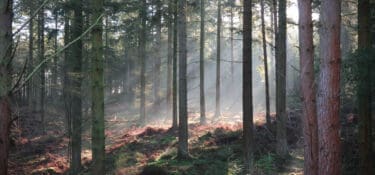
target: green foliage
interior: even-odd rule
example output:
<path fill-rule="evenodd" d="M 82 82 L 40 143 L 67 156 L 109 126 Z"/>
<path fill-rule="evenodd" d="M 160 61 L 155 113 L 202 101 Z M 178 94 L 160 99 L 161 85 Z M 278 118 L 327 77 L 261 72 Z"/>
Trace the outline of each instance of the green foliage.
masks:
<path fill-rule="evenodd" d="M 255 163 L 255 167 L 257 171 L 261 174 L 275 174 L 277 169 L 275 165 L 276 159 L 275 155 L 271 153 L 268 153 L 268 154 L 261 156 Z"/>

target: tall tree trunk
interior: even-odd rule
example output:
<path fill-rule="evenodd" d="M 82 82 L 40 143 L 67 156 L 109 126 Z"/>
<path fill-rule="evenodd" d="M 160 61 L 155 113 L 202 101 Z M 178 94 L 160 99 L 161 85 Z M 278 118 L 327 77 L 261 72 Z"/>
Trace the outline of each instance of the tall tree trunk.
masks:
<path fill-rule="evenodd" d="M 58 75 L 58 65 L 57 63 L 58 57 L 57 53 L 58 49 L 58 35 L 59 31 L 58 24 L 58 12 L 55 12 L 54 16 L 55 24 L 54 28 L 56 31 L 56 33 L 54 39 L 54 52 L 56 55 L 55 57 L 54 55 L 52 70 L 52 79 L 51 94 L 53 102 L 55 104 L 58 99 L 58 89 L 57 81 Z M 57 8 L 56 6 L 55 8 Z"/>
<path fill-rule="evenodd" d="M 45 59 L 44 56 L 45 49 L 44 42 L 44 18 L 44 8 L 42 8 L 39 13 L 38 16 L 38 55 L 40 62 L 44 60 Z M 45 133 L 45 113 L 44 109 L 45 93 L 45 64 L 43 64 L 40 69 L 40 113 L 42 129 L 42 132 Z"/>
<path fill-rule="evenodd" d="M 177 60 L 178 54 L 177 56 L 178 38 L 178 14 L 178 10 L 177 3 L 178 5 L 178 0 L 175 0 L 174 3 L 174 15 L 173 40 L 173 83 L 172 94 L 173 92 L 172 99 L 173 106 L 172 108 L 173 114 L 172 124 L 172 128 L 177 129 L 178 125 L 178 115 L 177 102 L 178 104 L 177 97 L 177 89 L 178 91 L 177 84 L 177 64 L 178 58 Z"/>
<path fill-rule="evenodd" d="M 71 56 L 71 48 L 67 48 L 64 52 L 64 61 L 63 70 L 62 72 L 64 73 L 63 78 L 63 100 L 65 109 L 66 127 L 68 133 L 68 137 L 71 138 L 72 134 L 72 128 L 71 123 L 72 125 L 71 107 L 69 90 L 70 88 L 68 73 L 69 64 L 69 60 Z M 71 32 L 70 27 L 70 10 L 68 9 L 64 9 L 64 44 L 65 46 L 69 43 L 71 39 L 70 32 Z M 71 149 L 67 152 L 69 153 L 69 157 L 71 158 Z M 70 140 L 68 148 L 70 149 L 71 147 L 71 140 Z"/>
<path fill-rule="evenodd" d="M 301 85 L 303 106 L 303 117 L 302 121 L 303 125 L 304 151 L 304 175 L 318 175 L 318 139 L 317 120 L 316 97 L 314 71 L 314 57 L 313 34 L 312 11 L 312 0 L 298 0 L 299 13 L 299 46 L 300 58 L 301 80 Z"/>
<path fill-rule="evenodd" d="M 252 0 L 244 0 L 244 5 L 243 28 L 243 98 L 243 122 L 244 154 L 244 174 L 252 174 L 252 172 L 254 161 L 253 155 L 254 155 L 254 139 L 253 116 L 253 105 L 252 82 Z"/>
<path fill-rule="evenodd" d="M 105 91 L 107 91 L 105 94 L 107 93 L 110 97 L 112 95 L 113 85 L 112 71 L 111 70 L 110 65 L 109 46 L 109 34 L 108 36 L 109 30 L 109 17 L 105 15 L 104 20 L 104 55 L 103 55 L 105 63 L 104 71 L 105 77 Z"/>
<path fill-rule="evenodd" d="M 370 60 L 371 54 L 370 25 L 371 27 L 370 16 L 370 9 L 371 9 L 369 0 L 359 0 L 358 3 L 358 50 L 363 52 L 360 54 L 370 55 L 370 57 L 366 56 L 361 57 L 362 60 L 358 60 L 359 66 L 362 70 L 358 72 L 360 72 L 359 86 L 357 91 L 358 95 L 358 105 L 360 121 L 359 134 L 360 167 L 359 174 L 373 174 L 373 162 L 371 157 L 372 151 L 372 145 L 371 138 L 372 134 L 371 119 L 371 84 L 370 71 L 371 67 Z"/>
<path fill-rule="evenodd" d="M 178 136 L 179 134 L 178 141 L 178 157 L 181 159 L 185 159 L 189 157 L 188 148 L 188 122 L 187 99 L 187 49 L 186 42 L 187 38 L 186 27 L 186 19 L 187 7 L 186 0 L 179 0 L 178 6 L 179 12 L 178 20 L 179 48 L 179 56 L 180 60 L 179 69 L 179 129 Z"/>
<path fill-rule="evenodd" d="M 168 39 L 167 44 L 168 48 L 167 63 L 167 92 L 166 96 L 167 102 L 167 116 L 170 117 L 172 109 L 172 78 L 173 50 L 173 38 L 174 36 L 173 29 L 174 31 L 173 20 L 174 5 L 173 1 L 169 1 L 168 4 L 168 15 L 167 19 L 168 31 Z"/>
<path fill-rule="evenodd" d="M 92 43 L 92 69 L 91 73 L 92 87 L 91 86 L 92 92 L 92 143 L 93 166 L 92 173 L 94 175 L 101 175 L 105 174 L 105 138 L 104 131 L 105 133 L 104 110 L 104 74 L 103 45 L 103 41 L 102 36 L 103 32 L 102 19 L 99 19 L 99 22 L 96 24 L 91 33 Z M 104 11 L 103 7 L 105 2 L 102 0 L 94 0 L 92 4 L 92 8 L 93 12 L 92 17 L 92 24 L 94 24 L 101 16 Z"/>
<path fill-rule="evenodd" d="M 32 17 L 34 9 L 33 8 L 33 3 L 30 3 L 29 10 L 30 21 L 29 24 L 29 59 L 28 72 L 31 73 L 33 69 L 34 65 L 34 60 L 33 56 L 34 52 L 33 53 L 34 47 L 34 20 L 31 18 Z M 35 92 L 34 78 L 31 78 L 28 82 L 28 100 L 29 112 L 34 112 L 35 110 L 35 95 L 34 90 Z"/>
<path fill-rule="evenodd" d="M 267 47 L 266 35 L 265 26 L 265 20 L 264 9 L 265 7 L 264 0 L 261 0 L 261 14 L 262 36 L 263 52 L 265 77 L 265 87 L 266 113 L 266 120 L 267 126 L 270 126 L 271 123 L 270 110 L 269 83 L 268 70 L 268 66 Z"/>
<path fill-rule="evenodd" d="M 278 142 L 277 151 L 278 155 L 285 157 L 288 155 L 287 139 L 286 134 L 286 121 L 287 117 L 286 110 L 286 41 L 287 43 L 286 36 L 286 32 L 287 28 L 286 23 L 286 0 L 279 0 L 279 14 L 278 23 L 279 23 L 277 35 L 276 62 L 276 107 L 277 129 L 277 144 Z"/>
<path fill-rule="evenodd" d="M 200 29 L 200 124 L 206 124 L 206 117 L 205 112 L 206 114 L 205 101 L 205 85 L 204 81 L 205 77 L 204 72 L 204 61 L 205 37 L 205 0 L 201 0 L 200 9 L 201 16 Z"/>
<path fill-rule="evenodd" d="M 340 0 L 323 0 L 321 6 L 321 12 L 320 16 L 321 20 L 320 47 L 320 54 L 321 62 L 320 77 L 318 87 L 317 106 L 318 126 L 319 148 L 319 174 L 341 174 L 341 167 L 340 138 L 339 134 L 340 124 L 339 118 L 340 104 L 340 39 L 340 29 L 341 17 Z"/>
<path fill-rule="evenodd" d="M 216 104 L 215 117 L 219 117 L 221 114 L 221 88 L 220 84 L 221 78 L 221 70 L 220 72 L 221 64 L 220 66 L 221 60 L 221 27 L 222 23 L 221 10 L 221 0 L 218 0 L 217 27 L 217 47 L 216 74 Z"/>
<path fill-rule="evenodd" d="M 146 124 L 146 119 L 145 100 L 145 90 L 146 82 L 145 71 L 146 67 L 145 63 L 146 59 L 145 51 L 144 50 L 146 46 L 146 22 L 147 14 L 146 10 L 147 6 L 146 4 L 146 0 L 142 0 L 142 4 L 140 12 L 141 27 L 139 37 L 139 48 L 138 52 L 140 57 L 141 75 L 140 80 L 141 78 L 140 101 L 140 122 L 141 126 Z"/>
<path fill-rule="evenodd" d="M 231 81 L 235 80 L 234 79 L 234 14 L 233 9 L 235 4 L 235 0 L 230 0 L 230 48 L 231 64 L 231 68 L 230 66 L 231 74 Z"/>
<path fill-rule="evenodd" d="M 1 49 L 0 56 L 0 115 L 0 174 L 7 175 L 8 169 L 9 140 L 9 129 L 11 117 L 10 96 L 10 91 L 11 77 L 9 73 L 10 68 L 10 64 L 7 64 L 11 61 L 12 43 L 12 32 L 13 0 L 5 0 L 0 2 L 0 51 Z"/>
<path fill-rule="evenodd" d="M 82 68 L 82 40 L 79 40 L 72 45 L 72 55 L 68 61 L 68 79 L 70 87 L 69 89 L 71 109 L 72 125 L 72 135 L 71 139 L 72 149 L 71 174 L 78 174 L 81 168 L 81 145 L 82 123 L 82 100 L 81 96 Z M 72 32 L 73 38 L 78 38 L 82 34 L 82 30 L 83 20 L 82 11 L 83 5 L 81 0 L 73 0 L 72 2 L 74 9 L 74 16 L 72 28 Z"/>
<path fill-rule="evenodd" d="M 159 107 L 160 99 L 160 80 L 161 56 L 160 52 L 161 48 L 161 25 L 162 12 L 161 5 L 161 0 L 157 0 L 156 3 L 156 40 L 155 44 L 156 46 L 155 55 L 154 76 L 154 89 L 153 87 L 154 93 L 154 102 L 156 109 Z"/>

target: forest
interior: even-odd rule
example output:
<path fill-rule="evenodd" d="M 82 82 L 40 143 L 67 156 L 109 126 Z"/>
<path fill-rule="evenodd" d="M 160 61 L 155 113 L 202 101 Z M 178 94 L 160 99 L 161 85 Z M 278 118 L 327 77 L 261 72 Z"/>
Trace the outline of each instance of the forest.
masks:
<path fill-rule="evenodd" d="M 53 175 L 57 174 L 80 175 L 295 175 L 375 175 L 375 129 L 375 69 L 375 0 L 0 0 L 0 175 Z"/>

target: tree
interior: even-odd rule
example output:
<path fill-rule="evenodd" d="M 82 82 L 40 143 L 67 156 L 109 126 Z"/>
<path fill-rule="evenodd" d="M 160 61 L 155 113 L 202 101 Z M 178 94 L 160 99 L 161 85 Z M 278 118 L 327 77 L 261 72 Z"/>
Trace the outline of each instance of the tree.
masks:
<path fill-rule="evenodd" d="M 68 109 L 70 113 L 72 131 L 71 139 L 72 149 L 71 174 L 76 174 L 80 172 L 81 166 L 81 145 L 82 123 L 82 100 L 81 96 L 82 78 L 82 40 L 80 39 L 72 45 L 72 56 L 66 60 L 68 64 L 67 71 L 69 92 L 69 103 L 70 105 Z M 74 16 L 72 27 L 72 38 L 78 38 L 82 33 L 83 18 L 82 13 L 83 4 L 81 0 L 71 0 Z"/>
<path fill-rule="evenodd" d="M 286 0 L 280 0 L 278 5 L 279 9 L 278 28 L 276 40 L 277 47 L 276 48 L 276 108 L 277 130 L 277 152 L 279 156 L 285 157 L 288 153 L 287 141 L 286 134 L 286 121 L 287 117 L 286 110 L 286 41 L 287 43 L 286 36 L 286 32 L 287 28 L 286 23 Z"/>
<path fill-rule="evenodd" d="M 145 54 L 144 49 L 146 45 L 146 28 L 147 8 L 146 0 L 142 0 L 141 3 L 140 13 L 141 27 L 139 31 L 139 45 L 138 52 L 140 59 L 141 73 L 140 77 L 141 81 L 140 100 L 140 123 L 141 125 L 145 125 L 146 121 L 145 96 L 146 77 L 145 76 L 146 62 L 145 64 L 146 59 L 146 55 Z"/>
<path fill-rule="evenodd" d="M 244 4 L 243 27 L 243 98 L 243 122 L 244 154 L 244 166 L 245 174 L 251 174 L 253 165 L 254 140 L 253 117 L 253 109 L 252 78 L 252 0 L 244 0 Z"/>
<path fill-rule="evenodd" d="M 179 47 L 179 104 L 179 116 L 178 149 L 178 157 L 181 159 L 185 159 L 189 157 L 188 146 L 188 124 L 187 101 L 187 49 L 186 42 L 187 38 L 186 29 L 186 19 L 187 7 L 186 0 L 178 0 L 178 25 Z"/>
<path fill-rule="evenodd" d="M 32 71 L 33 66 L 34 62 L 34 55 L 33 57 L 34 51 L 34 19 L 30 17 L 32 17 L 34 9 L 34 2 L 33 4 L 30 0 L 29 7 L 29 14 L 30 18 L 29 27 L 29 60 L 28 64 L 29 64 L 28 68 L 28 72 L 31 73 Z M 35 97 L 34 95 L 35 87 L 33 79 L 30 79 L 28 82 L 27 89 L 28 87 L 28 100 L 29 110 L 30 112 L 35 110 Z"/>
<path fill-rule="evenodd" d="M 92 147 L 93 163 L 92 174 L 96 175 L 100 175 L 105 174 L 105 137 L 104 133 L 105 129 L 104 116 L 104 83 L 103 68 L 104 64 L 103 55 L 103 41 L 102 36 L 103 32 L 102 19 L 104 0 L 94 0 L 92 3 L 92 24 L 95 24 L 94 28 L 93 28 L 91 33 L 92 51 L 92 62 L 91 75 L 90 75 L 92 82 L 91 88 L 92 90 L 92 134 Z"/>
<path fill-rule="evenodd" d="M 234 79 L 234 14 L 233 9 L 235 4 L 235 0 L 230 0 L 230 31 L 230 48 L 231 64 L 231 68 L 230 66 L 231 74 L 231 81 L 235 80 Z"/>
<path fill-rule="evenodd" d="M 221 98 L 220 100 L 221 92 L 220 83 L 221 73 L 220 69 L 221 55 L 221 28 L 222 22 L 221 9 L 222 3 L 221 5 L 221 0 L 218 0 L 217 25 L 217 49 L 216 68 L 216 104 L 215 117 L 219 117 L 221 112 Z"/>
<path fill-rule="evenodd" d="M 341 174 L 340 134 L 339 136 L 340 124 L 339 116 L 340 108 L 340 41 L 340 27 L 341 17 L 340 0 L 323 0 L 321 3 L 321 9 L 320 20 L 321 24 L 320 41 L 320 54 L 321 62 L 318 88 L 317 105 L 318 126 L 319 148 L 319 170 L 318 174 Z"/>
<path fill-rule="evenodd" d="M 172 69 L 173 75 L 171 76 L 173 76 L 172 99 L 173 106 L 172 109 L 173 113 L 172 126 L 173 129 L 177 129 L 178 124 L 177 109 L 177 65 L 177 57 L 178 37 L 178 30 L 177 26 L 178 20 L 178 8 L 177 6 L 178 0 L 175 0 L 174 3 L 174 12 L 173 16 L 174 20 L 173 35 L 173 71 Z"/>
<path fill-rule="evenodd" d="M 153 81 L 154 88 L 153 86 L 154 94 L 154 102 L 156 106 L 154 107 L 159 107 L 160 103 L 160 82 L 161 62 L 161 55 L 160 51 L 161 47 L 161 42 L 162 18 L 162 5 L 161 0 L 156 0 L 156 12 L 155 16 L 156 22 L 156 27 L 155 50 L 154 68 L 154 83 Z"/>
<path fill-rule="evenodd" d="M 44 11 L 44 7 L 42 7 L 39 12 L 38 15 L 37 24 L 38 22 L 38 36 L 37 40 L 38 46 L 38 57 L 41 63 L 45 58 L 44 55 L 45 50 L 44 39 L 44 26 L 45 22 Z M 40 69 L 40 94 L 40 113 L 41 119 L 42 131 L 44 134 L 45 130 L 45 113 L 44 109 L 45 105 L 44 106 L 45 96 L 45 64 L 43 64 Z"/>
<path fill-rule="evenodd" d="M 370 10 L 371 8 L 369 0 L 358 0 L 358 49 L 360 53 L 367 56 L 360 57 L 358 61 L 360 70 L 359 73 L 359 81 L 357 93 L 358 95 L 358 108 L 360 120 L 359 134 L 360 156 L 360 169 L 359 174 L 373 174 L 373 163 L 371 157 L 372 152 L 371 131 L 372 133 L 371 118 L 371 72 L 370 74 L 371 66 L 370 62 L 371 54 L 371 45 L 372 41 L 370 39 L 371 34 L 370 31 Z"/>
<path fill-rule="evenodd" d="M 266 108 L 266 120 L 267 126 L 270 126 L 271 122 L 270 111 L 270 104 L 269 85 L 268 70 L 268 66 L 267 47 L 266 35 L 265 26 L 264 8 L 265 8 L 264 0 L 261 0 L 261 22 L 262 30 L 261 28 L 262 34 L 263 53 L 264 70 L 265 74 L 265 90 Z"/>
<path fill-rule="evenodd" d="M 8 164 L 9 142 L 9 138 L 11 117 L 10 94 L 11 77 L 9 72 L 10 70 L 10 64 L 12 52 L 12 30 L 13 0 L 5 0 L 0 2 L 0 23 L 3 25 L 0 25 L 0 80 L 0 174 L 6 175 L 8 171 Z"/>
<path fill-rule="evenodd" d="M 312 0 L 298 0 L 299 14 L 299 47 L 300 57 L 301 79 L 301 84 L 303 108 L 303 117 L 302 121 L 303 127 L 304 149 L 304 174 L 309 175 L 314 175 L 318 174 L 318 139 L 317 120 L 316 97 L 314 71 L 314 57 L 313 34 L 312 11 Z"/>
<path fill-rule="evenodd" d="M 168 34 L 168 39 L 167 44 L 168 48 L 167 63 L 167 92 L 166 96 L 167 102 L 167 112 L 168 118 L 171 114 L 172 108 L 172 82 L 173 54 L 173 50 L 174 26 L 174 22 L 173 18 L 175 6 L 174 5 L 174 1 L 169 1 L 168 4 L 168 14 L 167 18 Z"/>
<path fill-rule="evenodd" d="M 205 113 L 206 109 L 205 104 L 205 85 L 204 81 L 205 77 L 204 72 L 204 57 L 205 51 L 204 53 L 205 47 L 205 3 L 204 1 L 206 0 L 201 0 L 200 9 L 201 20 L 200 23 L 200 124 L 206 124 L 206 117 Z"/>

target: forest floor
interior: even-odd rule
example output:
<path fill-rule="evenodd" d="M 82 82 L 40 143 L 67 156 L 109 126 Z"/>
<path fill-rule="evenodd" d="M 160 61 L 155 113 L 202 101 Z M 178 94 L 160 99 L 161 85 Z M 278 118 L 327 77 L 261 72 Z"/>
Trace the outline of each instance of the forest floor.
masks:
<path fill-rule="evenodd" d="M 125 175 L 135 175 L 140 174 L 147 175 L 160 173 L 192 175 L 198 174 L 219 175 L 241 174 L 242 166 L 242 129 L 241 114 L 225 113 L 218 119 L 213 118 L 213 114 L 208 115 L 208 125 L 199 125 L 199 114 L 193 113 L 189 115 L 189 149 L 191 158 L 187 160 L 180 160 L 176 159 L 177 151 L 177 132 L 169 128 L 172 123 L 168 120 L 150 120 L 150 124 L 144 127 L 136 127 L 137 116 L 124 119 L 128 114 L 120 110 L 114 104 L 106 115 L 107 122 L 106 133 L 106 166 L 108 174 Z M 48 120 L 45 134 L 34 128 L 40 128 L 40 123 L 38 119 L 26 118 L 17 124 L 28 123 L 28 125 L 14 127 L 12 134 L 15 141 L 11 151 L 9 164 L 10 168 L 10 174 L 18 175 L 27 174 L 63 174 L 67 172 L 69 164 L 67 160 L 69 140 L 64 131 L 64 119 L 55 112 L 49 110 L 49 114 L 57 116 Z M 296 113 L 291 113 L 288 122 L 288 143 L 290 147 L 290 157 L 286 159 L 278 158 L 274 151 L 276 146 L 274 127 L 268 128 L 264 125 L 264 114 L 257 114 L 254 118 L 256 129 L 255 174 L 290 174 L 296 175 L 303 174 L 303 150 L 300 137 L 300 130 L 297 126 Z M 82 151 L 83 174 L 88 174 L 91 162 L 90 129 L 84 127 Z"/>

